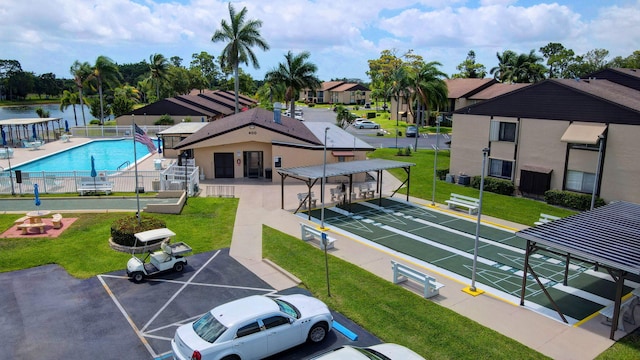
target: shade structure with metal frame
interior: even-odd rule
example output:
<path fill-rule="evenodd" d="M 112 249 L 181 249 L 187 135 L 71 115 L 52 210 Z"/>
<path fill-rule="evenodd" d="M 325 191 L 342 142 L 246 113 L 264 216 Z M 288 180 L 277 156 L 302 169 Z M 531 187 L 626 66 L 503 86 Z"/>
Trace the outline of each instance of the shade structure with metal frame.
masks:
<path fill-rule="evenodd" d="M 520 305 L 524 305 L 524 296 L 528 272 L 540 283 L 533 269 L 528 265 L 529 257 L 539 251 L 545 251 L 566 257 L 565 283 L 567 277 L 568 263 L 571 258 L 594 264 L 601 268 L 606 269 L 616 282 L 615 307 L 610 338 L 614 338 L 615 330 L 617 326 L 624 281 L 629 274 L 640 275 L 640 204 L 625 202 L 616 202 L 549 223 L 516 232 L 516 236 L 527 240 L 527 244 L 522 282 L 521 299 Z M 562 319 L 566 322 L 559 308 L 543 286 L 542 289 Z"/>

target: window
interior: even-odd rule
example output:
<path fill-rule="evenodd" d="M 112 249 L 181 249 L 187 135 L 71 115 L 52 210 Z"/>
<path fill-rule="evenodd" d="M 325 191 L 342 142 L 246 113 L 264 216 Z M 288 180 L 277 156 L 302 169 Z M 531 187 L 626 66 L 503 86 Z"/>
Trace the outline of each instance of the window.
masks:
<path fill-rule="evenodd" d="M 257 322 L 254 322 L 250 324 L 242 327 L 238 329 L 236 336 L 239 338 L 245 336 L 256 333 L 260 331 L 260 328 Z"/>
<path fill-rule="evenodd" d="M 286 324 L 289 324 L 289 318 L 282 316 L 273 316 L 263 320 L 263 323 L 266 329 L 274 328 L 275 327 Z"/>
<path fill-rule="evenodd" d="M 591 193 L 593 190 L 595 179 L 595 174 L 585 172 L 568 170 L 566 180 L 565 189 L 568 190 L 587 193 Z"/>
<path fill-rule="evenodd" d="M 511 180 L 513 163 L 512 161 L 508 161 L 496 159 L 489 159 L 489 176 L 503 178 Z"/>
<path fill-rule="evenodd" d="M 496 141 L 515 142 L 516 136 L 517 123 L 507 122 L 503 122 L 492 120 L 491 122 L 490 137 L 490 141 Z"/>
<path fill-rule="evenodd" d="M 275 156 L 274 159 L 274 166 L 277 168 L 281 168 L 282 166 L 282 157 L 280 156 Z"/>

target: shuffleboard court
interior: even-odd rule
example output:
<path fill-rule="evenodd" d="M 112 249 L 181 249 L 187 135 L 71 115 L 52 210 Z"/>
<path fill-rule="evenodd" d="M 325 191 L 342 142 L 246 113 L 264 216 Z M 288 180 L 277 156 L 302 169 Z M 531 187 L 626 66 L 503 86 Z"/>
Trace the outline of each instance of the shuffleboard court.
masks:
<path fill-rule="evenodd" d="M 334 230 L 360 240 L 367 241 L 426 263 L 430 269 L 465 283 L 471 283 L 476 225 L 476 220 L 454 215 L 409 202 L 387 198 L 349 204 L 344 208 L 325 208 L 325 223 Z M 613 303 L 615 285 L 605 273 L 594 270 L 592 266 L 573 259 L 569 266 L 567 285 L 563 285 L 565 266 L 564 258 L 551 255 L 534 254 L 529 260 L 531 265 L 569 323 L 575 324 Z M 519 303 L 525 254 L 525 241 L 515 236 L 515 231 L 483 223 L 480 227 L 476 279 L 478 287 L 509 302 Z M 526 306 L 547 316 L 561 320 L 538 284 L 529 275 L 525 292 Z M 320 219 L 320 210 L 312 210 L 312 217 Z M 624 288 L 625 293 L 631 292 L 633 284 Z"/>

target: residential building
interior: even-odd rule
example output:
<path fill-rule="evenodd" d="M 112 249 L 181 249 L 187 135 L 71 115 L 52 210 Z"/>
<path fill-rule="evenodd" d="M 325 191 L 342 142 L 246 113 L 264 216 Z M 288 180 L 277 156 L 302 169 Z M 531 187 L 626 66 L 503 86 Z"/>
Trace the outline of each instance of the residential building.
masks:
<path fill-rule="evenodd" d="M 568 190 L 588 194 L 596 194 L 608 202 L 619 200 L 640 203 L 640 187 L 636 181 L 640 176 L 640 164 L 637 160 L 637 141 L 640 137 L 640 76 L 635 69 L 609 69 L 584 79 L 550 79 L 456 110 L 453 115 L 450 167 L 451 175 L 480 175 L 482 170 L 483 148 L 490 148 L 486 169 L 486 175 L 513 181 L 519 192 L 525 195 L 542 196 L 547 189 Z"/>
<path fill-rule="evenodd" d="M 301 94 L 300 100 L 312 103 L 325 104 L 363 105 L 370 102 L 371 96 L 371 90 L 362 84 L 343 82 L 345 81 L 330 81 L 328 82 L 323 82 L 320 88 L 315 90 L 311 89 L 305 89 Z"/>

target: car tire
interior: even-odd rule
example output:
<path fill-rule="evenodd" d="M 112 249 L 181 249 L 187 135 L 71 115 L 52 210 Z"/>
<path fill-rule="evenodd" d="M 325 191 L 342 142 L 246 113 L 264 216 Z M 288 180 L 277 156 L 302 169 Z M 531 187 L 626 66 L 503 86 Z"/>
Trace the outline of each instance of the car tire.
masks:
<path fill-rule="evenodd" d="M 365 127 L 361 126 L 360 125 L 359 129 L 363 129 Z"/>
<path fill-rule="evenodd" d="M 241 358 L 239 356 L 235 355 L 229 355 L 224 357 L 223 356 L 222 360 L 241 360 Z"/>
<path fill-rule="evenodd" d="M 184 264 L 181 262 L 179 262 L 173 265 L 175 266 L 173 267 L 175 272 L 182 272 L 184 269 Z"/>
<path fill-rule="evenodd" d="M 309 332 L 308 336 L 307 341 L 311 343 L 318 343 L 322 341 L 326 338 L 328 327 L 326 323 L 318 323 L 314 325 L 313 325 Z"/>
<path fill-rule="evenodd" d="M 374 129 L 379 129 L 379 126 L 374 126 Z"/>
<path fill-rule="evenodd" d="M 132 280 L 136 283 L 139 283 L 143 281 L 144 277 L 144 274 L 141 272 L 136 272 L 131 275 Z"/>

